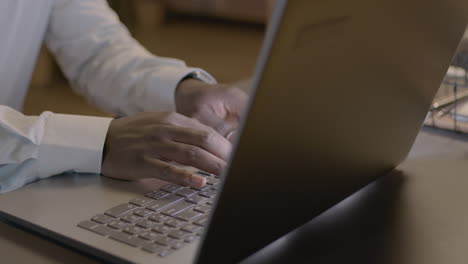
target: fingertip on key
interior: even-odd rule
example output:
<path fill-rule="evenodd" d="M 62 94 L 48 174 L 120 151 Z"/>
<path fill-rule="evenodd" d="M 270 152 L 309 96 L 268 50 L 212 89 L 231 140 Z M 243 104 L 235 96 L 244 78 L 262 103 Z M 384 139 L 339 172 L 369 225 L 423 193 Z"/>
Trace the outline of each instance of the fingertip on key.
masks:
<path fill-rule="evenodd" d="M 191 187 L 197 188 L 201 188 L 202 187 L 206 184 L 206 180 L 205 177 L 196 174 L 192 174 L 190 178 L 190 183 Z"/>

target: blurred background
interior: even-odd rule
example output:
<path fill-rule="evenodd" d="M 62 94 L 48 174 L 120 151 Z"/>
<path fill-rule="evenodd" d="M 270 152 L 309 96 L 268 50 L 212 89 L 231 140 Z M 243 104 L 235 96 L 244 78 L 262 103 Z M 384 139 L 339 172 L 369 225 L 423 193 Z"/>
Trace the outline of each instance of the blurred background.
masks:
<path fill-rule="evenodd" d="M 184 60 L 189 66 L 201 67 L 211 73 L 219 82 L 228 83 L 235 82 L 249 78 L 252 73 L 262 41 L 265 28 L 274 0 L 196 0 L 192 1 L 182 0 L 108 0 L 111 7 L 119 14 L 120 18 L 137 40 L 150 51 L 159 56 L 174 57 Z M 24 113 L 28 115 L 37 115 L 46 110 L 61 113 L 104 116 L 112 116 L 87 103 L 86 100 L 74 93 L 45 47 L 41 51 L 24 107 Z"/>
<path fill-rule="evenodd" d="M 137 40 L 150 51 L 157 55 L 182 59 L 190 66 L 200 67 L 211 73 L 219 82 L 230 83 L 248 79 L 252 74 L 268 20 L 275 0 L 117 0 L 108 0 L 111 7 L 119 14 L 120 18 Z M 42 48 L 24 106 L 24 113 L 30 115 L 36 115 L 46 110 L 61 113 L 104 116 L 112 116 L 85 102 L 83 98 L 75 95 L 52 58 L 46 48 Z M 468 69 L 468 30 L 460 49 L 459 56 L 455 57 L 454 64 L 463 68 Z M 455 79 L 463 81 L 463 86 L 468 87 L 468 74 L 463 70 L 461 75 L 459 70 Z M 443 91 L 439 94 L 445 95 Z"/>

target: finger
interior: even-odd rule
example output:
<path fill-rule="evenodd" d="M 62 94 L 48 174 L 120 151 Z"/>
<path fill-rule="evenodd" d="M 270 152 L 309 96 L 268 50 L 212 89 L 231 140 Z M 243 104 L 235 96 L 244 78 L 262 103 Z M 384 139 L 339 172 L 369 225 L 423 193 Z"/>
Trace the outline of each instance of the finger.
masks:
<path fill-rule="evenodd" d="M 231 115 L 229 115 L 224 118 L 222 118 L 210 111 L 205 110 L 197 113 L 193 117 L 202 123 L 214 129 L 221 135 L 226 138 L 228 134 L 237 129 L 238 125 L 238 118 Z"/>
<path fill-rule="evenodd" d="M 231 143 L 234 143 L 235 139 L 237 135 L 237 132 L 235 131 L 233 131 L 229 133 L 226 137 Z"/>
<path fill-rule="evenodd" d="M 193 120 L 194 124 L 190 123 L 185 125 L 185 127 L 168 127 L 167 135 L 174 141 L 181 143 L 198 147 L 206 151 L 223 160 L 228 160 L 232 148 L 232 144 L 224 137 L 218 133 L 214 130 L 201 124 L 197 121 Z"/>
<path fill-rule="evenodd" d="M 233 91 L 233 95 L 229 96 L 229 99 L 226 100 L 226 107 L 228 111 L 229 112 L 238 116 L 239 117 L 244 113 L 242 112 L 246 109 L 248 102 L 248 95 L 242 90 L 236 87 L 231 87 L 231 91 Z"/>
<path fill-rule="evenodd" d="M 146 173 L 149 176 L 146 178 L 156 178 L 181 185 L 188 186 L 195 188 L 199 188 L 203 187 L 206 183 L 206 179 L 202 176 L 196 174 L 190 171 L 176 166 L 167 162 L 151 158 L 146 156 L 145 163 L 147 168 Z"/>
<path fill-rule="evenodd" d="M 170 142 L 164 145 L 159 151 L 163 159 L 174 161 L 180 164 L 190 166 L 212 173 L 219 175 L 221 174 L 226 165 L 225 161 L 201 148 L 195 146 L 182 143 L 178 142 Z"/>
<path fill-rule="evenodd" d="M 189 117 L 183 115 L 177 114 L 172 116 L 171 120 L 173 124 L 184 127 L 188 126 L 197 128 L 201 130 L 205 130 L 208 128 L 214 129 L 219 134 L 225 138 L 226 138 L 229 133 L 237 129 L 239 122 L 239 113 L 237 112 L 217 113 L 212 109 L 208 107 L 204 107 L 198 112 L 193 114 Z M 220 117 L 220 115 L 223 116 L 225 117 Z"/>

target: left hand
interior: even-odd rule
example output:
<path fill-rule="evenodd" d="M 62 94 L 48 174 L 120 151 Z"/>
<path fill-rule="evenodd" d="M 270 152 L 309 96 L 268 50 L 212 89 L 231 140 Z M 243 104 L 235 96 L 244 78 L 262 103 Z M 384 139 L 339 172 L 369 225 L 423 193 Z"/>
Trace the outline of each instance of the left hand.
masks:
<path fill-rule="evenodd" d="M 219 133 L 231 141 L 235 138 L 234 136 L 239 124 L 241 116 L 247 105 L 248 97 L 246 93 L 236 87 L 222 84 L 210 84 L 194 79 L 188 79 L 181 82 L 177 88 L 175 98 L 176 108 L 177 112 L 186 116 L 196 119 L 202 123 L 213 128 Z"/>

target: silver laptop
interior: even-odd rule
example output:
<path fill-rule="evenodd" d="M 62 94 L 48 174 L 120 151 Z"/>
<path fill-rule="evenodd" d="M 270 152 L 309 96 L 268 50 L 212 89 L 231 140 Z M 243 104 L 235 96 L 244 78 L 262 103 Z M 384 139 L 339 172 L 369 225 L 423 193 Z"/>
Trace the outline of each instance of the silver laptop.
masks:
<path fill-rule="evenodd" d="M 359 1 L 337 0 L 320 1 L 300 0 L 279 0 L 275 8 L 255 73 L 249 109 L 244 121 L 229 168 L 221 177 L 206 175 L 209 184 L 200 191 L 155 180 L 135 182 L 118 181 L 95 175 L 61 175 L 31 184 L 19 190 L 0 196 L 0 214 L 3 218 L 106 261 L 122 263 L 229 263 L 238 262 L 321 213 L 375 179 L 391 170 L 405 158 L 425 117 L 431 101 L 450 63 L 468 20 L 468 0 L 365 0 Z"/>

